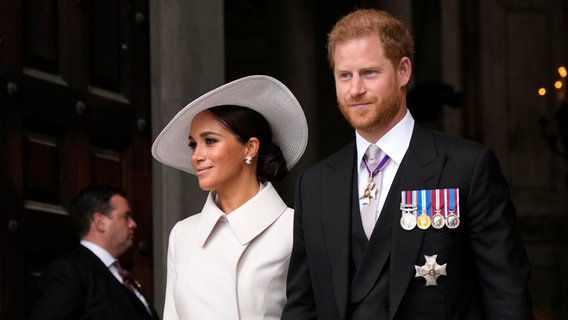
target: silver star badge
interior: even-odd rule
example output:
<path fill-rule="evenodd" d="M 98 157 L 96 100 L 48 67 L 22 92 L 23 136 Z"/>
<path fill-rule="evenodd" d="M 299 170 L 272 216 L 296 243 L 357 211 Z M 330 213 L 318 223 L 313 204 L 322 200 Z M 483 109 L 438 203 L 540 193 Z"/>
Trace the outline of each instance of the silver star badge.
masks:
<path fill-rule="evenodd" d="M 378 193 L 378 189 L 376 187 L 375 189 L 375 184 L 373 181 L 369 181 L 369 182 L 366 188 L 363 193 L 363 196 L 359 199 L 363 199 L 362 204 L 365 205 L 369 205 L 370 203 L 371 198 L 376 199 Z"/>
<path fill-rule="evenodd" d="M 446 276 L 446 263 L 442 265 L 438 265 L 436 261 L 438 255 L 429 256 L 425 255 L 426 262 L 423 266 L 419 266 L 415 265 L 416 272 L 415 277 L 423 277 L 426 281 L 426 286 L 437 286 L 437 278 L 442 275 Z"/>

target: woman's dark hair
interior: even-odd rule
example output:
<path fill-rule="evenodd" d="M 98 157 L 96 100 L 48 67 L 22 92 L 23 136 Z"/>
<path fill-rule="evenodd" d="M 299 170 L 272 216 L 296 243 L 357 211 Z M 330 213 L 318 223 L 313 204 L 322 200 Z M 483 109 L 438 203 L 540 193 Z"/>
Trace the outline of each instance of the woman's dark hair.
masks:
<path fill-rule="evenodd" d="M 71 207 L 71 214 L 74 228 L 79 237 L 81 238 L 87 234 L 90 228 L 95 213 L 99 212 L 109 216 L 113 209 L 109 200 L 115 195 L 119 195 L 126 198 L 125 192 L 121 189 L 108 186 L 98 185 L 93 185 L 85 188 L 78 193 Z"/>
<path fill-rule="evenodd" d="M 241 143 L 246 143 L 250 138 L 254 137 L 258 139 L 260 144 L 258 154 L 257 171 L 257 175 L 260 182 L 273 181 L 277 181 L 283 178 L 287 173 L 287 165 L 280 147 L 273 142 L 273 136 L 271 128 L 266 119 L 258 112 L 246 107 L 231 105 L 221 105 L 208 109 L 218 120 L 222 125 L 234 134 Z"/>

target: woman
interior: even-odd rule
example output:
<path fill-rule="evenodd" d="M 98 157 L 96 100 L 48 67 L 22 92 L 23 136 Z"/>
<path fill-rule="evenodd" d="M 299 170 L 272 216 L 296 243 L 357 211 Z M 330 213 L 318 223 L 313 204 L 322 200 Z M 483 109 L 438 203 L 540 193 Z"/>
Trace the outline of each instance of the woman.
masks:
<path fill-rule="evenodd" d="M 266 76 L 250 76 L 231 82 L 208 93 L 189 104 L 177 114 L 156 139 L 151 151 L 157 160 L 167 165 L 194 174 L 198 177 L 200 188 L 210 191 L 202 211 L 177 223 L 170 233 L 167 266 L 167 281 L 164 314 L 164 319 L 279 319 L 286 299 L 285 284 L 292 244 L 293 210 L 285 205 L 271 183 L 283 178 L 304 152 L 307 142 L 307 123 L 301 107 L 292 93 L 281 82 Z"/>

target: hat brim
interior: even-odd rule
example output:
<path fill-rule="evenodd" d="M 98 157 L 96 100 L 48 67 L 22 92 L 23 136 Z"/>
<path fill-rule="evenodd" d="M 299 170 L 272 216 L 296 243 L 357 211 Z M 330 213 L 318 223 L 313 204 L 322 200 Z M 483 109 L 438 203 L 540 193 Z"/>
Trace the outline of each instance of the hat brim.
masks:
<path fill-rule="evenodd" d="M 195 174 L 190 162 L 191 150 L 188 145 L 189 127 L 194 117 L 200 112 L 215 106 L 224 105 L 234 105 L 247 107 L 256 111 L 263 115 L 270 125 L 273 133 L 273 140 L 281 149 L 289 170 L 297 163 L 303 154 L 307 145 L 308 137 L 308 131 L 307 122 L 301 106 L 291 91 L 279 81 L 271 77 L 263 75 L 253 75 L 236 80 L 221 86 L 201 96 L 184 107 L 166 126 L 155 140 L 152 146 L 152 154 L 155 159 L 168 166 L 190 173 Z"/>

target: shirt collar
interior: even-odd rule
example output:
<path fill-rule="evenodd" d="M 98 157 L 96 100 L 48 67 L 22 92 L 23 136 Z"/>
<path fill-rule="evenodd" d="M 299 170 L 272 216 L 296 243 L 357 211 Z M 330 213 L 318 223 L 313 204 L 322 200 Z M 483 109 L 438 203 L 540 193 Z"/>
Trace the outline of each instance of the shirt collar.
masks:
<path fill-rule="evenodd" d="M 219 220 L 226 219 L 234 233 L 238 241 L 243 245 L 247 244 L 277 220 L 280 216 L 287 208 L 287 206 L 280 197 L 271 183 L 267 182 L 266 184 L 262 185 L 259 193 L 241 206 L 226 216 L 217 206 L 214 200 L 214 193 L 210 192 L 200 216 L 198 229 L 200 244 L 204 245 L 213 232 Z"/>
<path fill-rule="evenodd" d="M 366 140 L 356 131 L 357 163 L 361 163 L 364 155 L 369 145 L 374 143 L 396 163 L 400 164 L 408 148 L 413 130 L 415 121 L 408 110 L 402 120 L 398 122 L 395 126 L 376 142 L 370 142 Z"/>
<path fill-rule="evenodd" d="M 81 240 L 80 243 L 82 245 L 94 253 L 105 265 L 105 266 L 109 267 L 117 260 L 110 253 L 101 247 L 89 241 L 85 240 Z"/>

